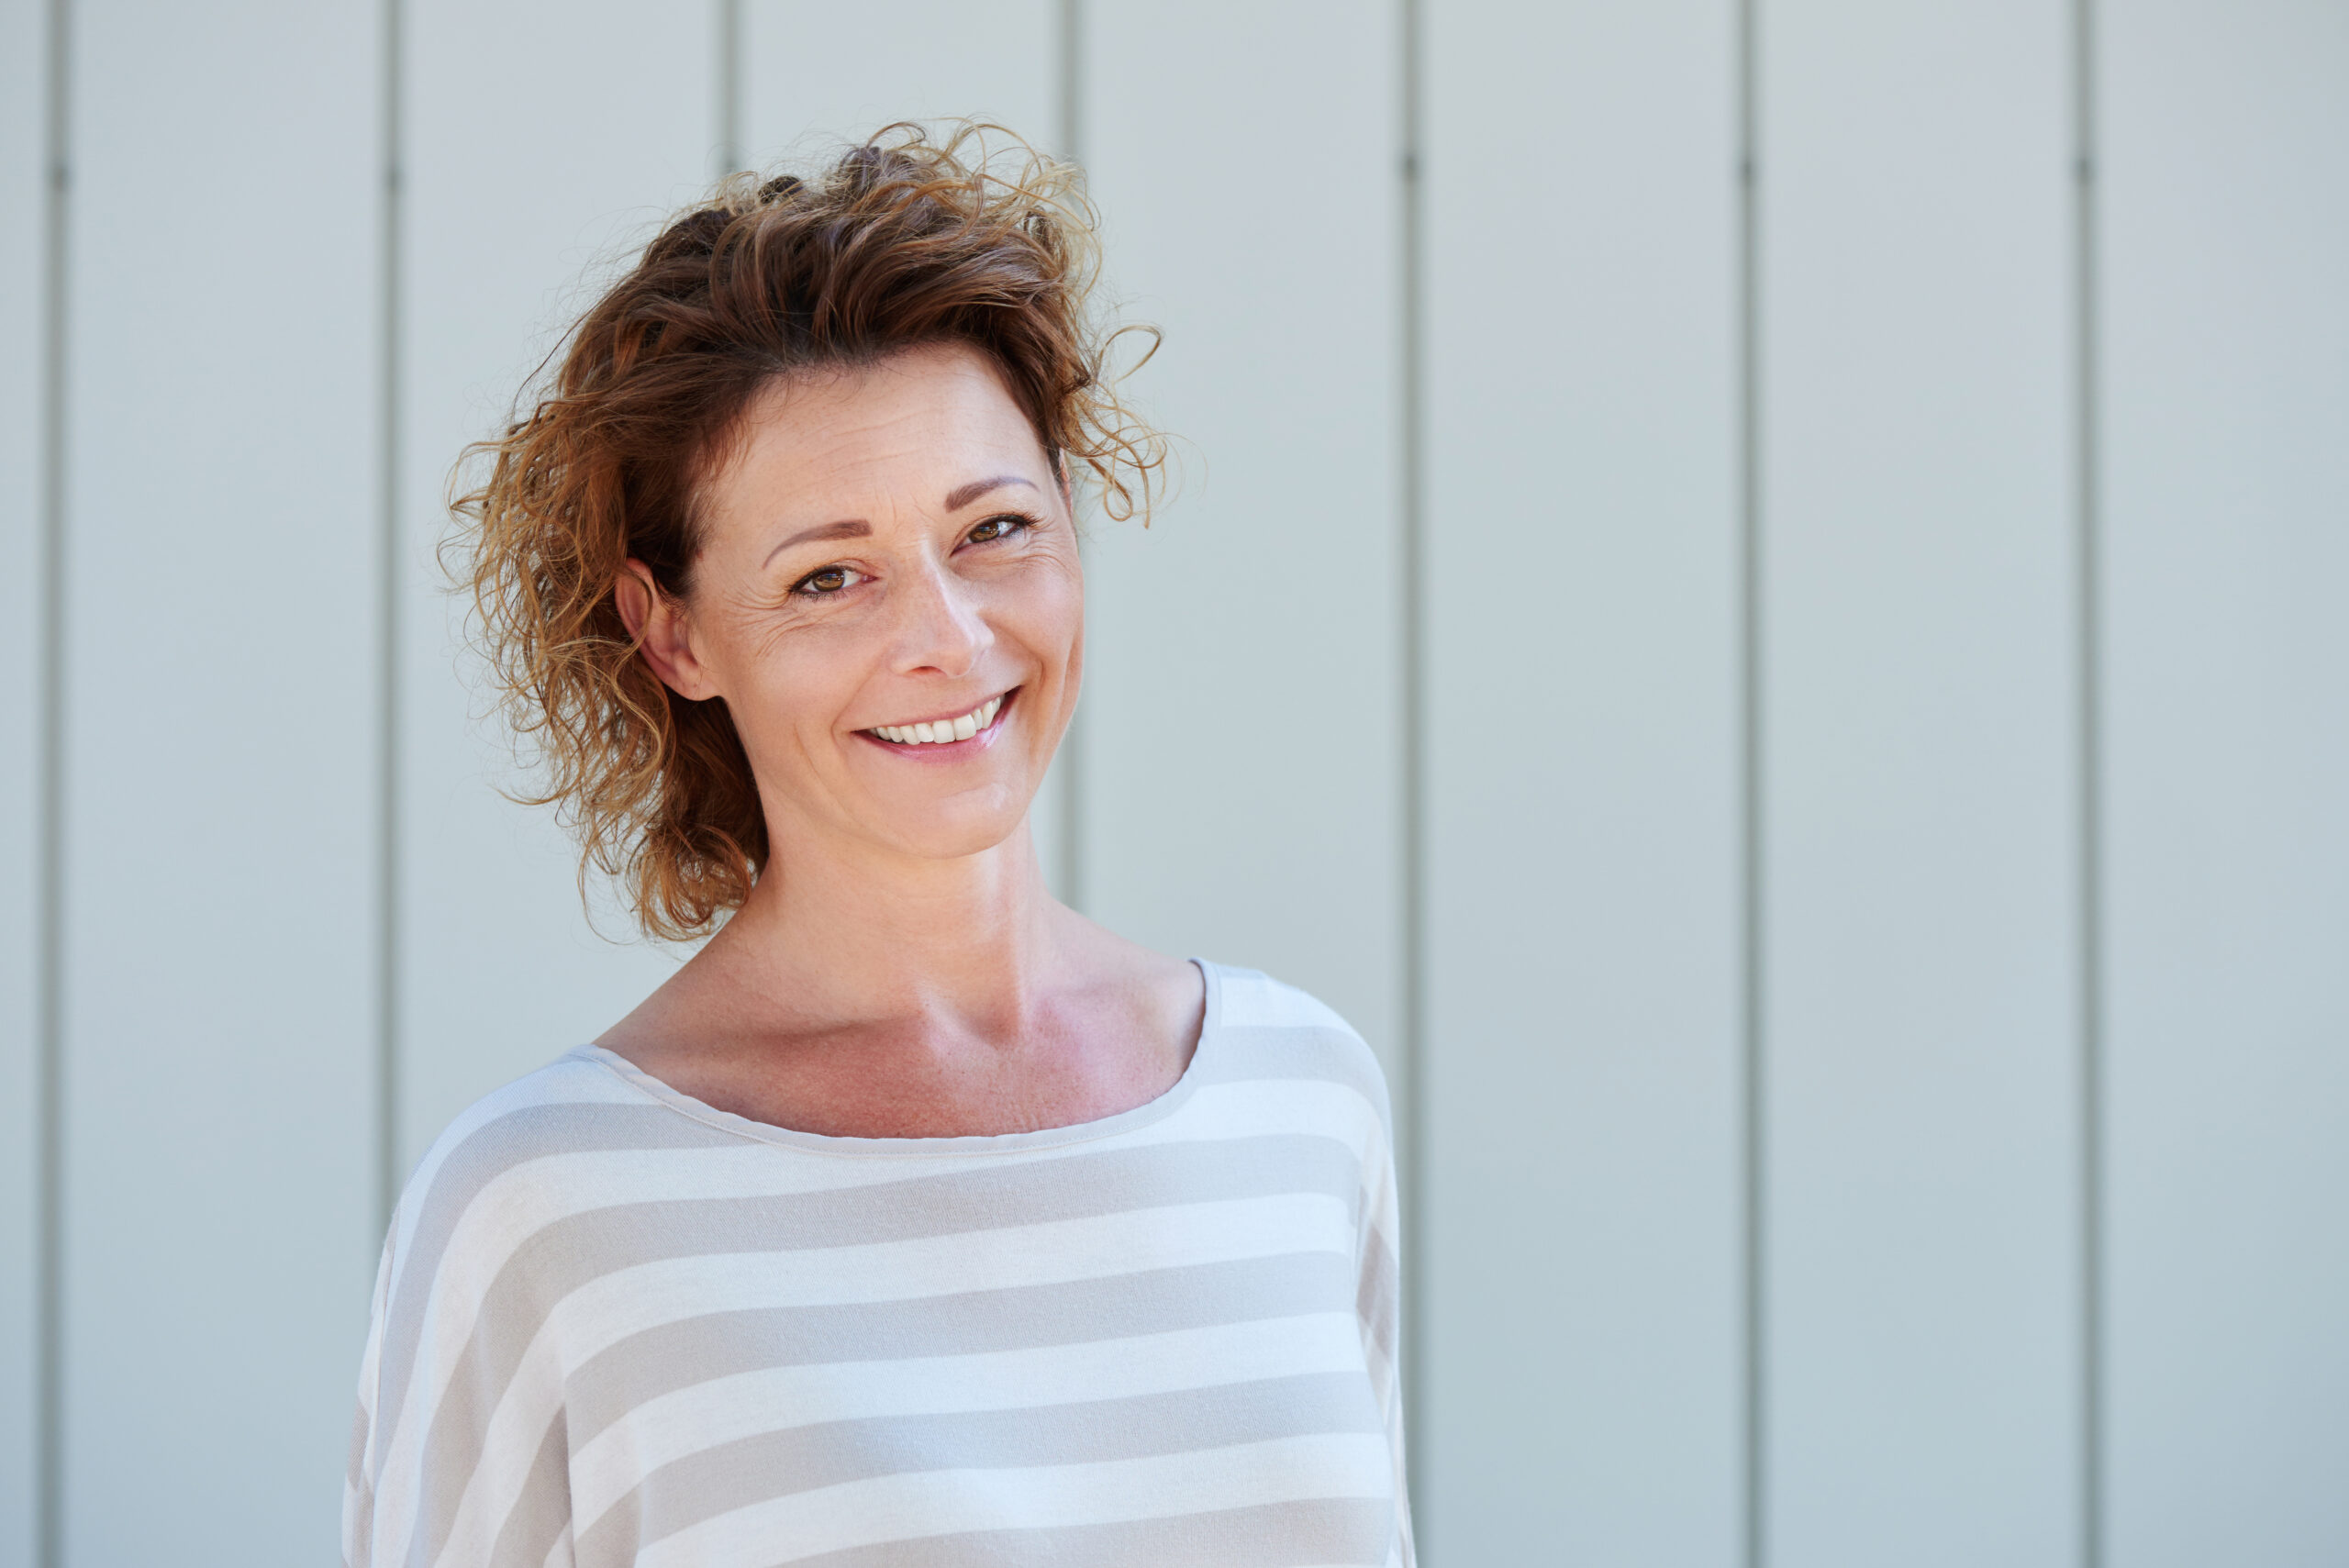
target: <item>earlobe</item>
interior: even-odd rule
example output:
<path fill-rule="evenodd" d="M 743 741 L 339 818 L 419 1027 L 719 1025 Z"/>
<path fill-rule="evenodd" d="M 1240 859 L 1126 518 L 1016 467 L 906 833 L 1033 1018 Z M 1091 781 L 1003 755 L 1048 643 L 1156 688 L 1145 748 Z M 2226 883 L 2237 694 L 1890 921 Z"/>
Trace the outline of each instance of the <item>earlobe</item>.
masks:
<path fill-rule="evenodd" d="M 664 684 L 689 700 L 701 701 L 718 694 L 692 649 L 688 617 L 683 603 L 662 590 L 647 566 L 631 558 L 615 582 L 613 592 L 624 626 L 639 645 L 639 653 Z"/>

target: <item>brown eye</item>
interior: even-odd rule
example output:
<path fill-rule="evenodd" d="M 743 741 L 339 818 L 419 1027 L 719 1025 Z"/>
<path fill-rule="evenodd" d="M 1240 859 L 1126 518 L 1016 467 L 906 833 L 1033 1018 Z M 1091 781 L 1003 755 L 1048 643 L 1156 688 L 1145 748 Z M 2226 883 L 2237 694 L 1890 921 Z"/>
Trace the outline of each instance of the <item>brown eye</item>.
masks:
<path fill-rule="evenodd" d="M 1029 519 L 1012 515 L 1004 515 L 986 518 L 974 527 L 966 537 L 968 542 L 979 543 L 989 542 L 1008 536 L 1016 530 L 1031 526 Z"/>
<path fill-rule="evenodd" d="M 795 592 L 810 596 L 822 596 L 839 593 L 850 584 L 852 574 L 849 568 L 835 566 L 811 573 L 795 585 Z"/>

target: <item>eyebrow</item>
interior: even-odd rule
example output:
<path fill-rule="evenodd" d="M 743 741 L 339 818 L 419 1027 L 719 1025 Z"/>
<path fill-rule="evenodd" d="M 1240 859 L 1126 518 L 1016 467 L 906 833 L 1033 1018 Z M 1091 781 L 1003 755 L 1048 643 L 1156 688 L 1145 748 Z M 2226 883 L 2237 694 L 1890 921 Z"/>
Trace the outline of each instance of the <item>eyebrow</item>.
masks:
<path fill-rule="evenodd" d="M 952 491 L 943 500 L 943 510 L 950 512 L 956 511 L 988 492 L 1008 485 L 1022 485 L 1031 489 L 1037 488 L 1030 481 L 1017 475 L 999 475 L 967 484 Z"/>
<path fill-rule="evenodd" d="M 869 537 L 872 531 L 869 522 L 863 518 L 845 518 L 802 530 L 784 539 L 774 546 L 762 562 L 762 568 L 772 562 L 774 556 L 787 549 L 805 543 L 835 539 Z"/>

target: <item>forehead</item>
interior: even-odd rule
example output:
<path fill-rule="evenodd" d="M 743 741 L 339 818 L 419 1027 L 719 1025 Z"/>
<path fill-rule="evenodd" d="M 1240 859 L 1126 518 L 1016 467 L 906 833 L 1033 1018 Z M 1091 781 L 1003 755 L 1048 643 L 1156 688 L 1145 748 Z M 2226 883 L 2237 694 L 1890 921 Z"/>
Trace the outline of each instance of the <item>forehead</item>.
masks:
<path fill-rule="evenodd" d="M 708 497 L 714 512 L 750 510 L 769 516 L 888 500 L 930 508 L 980 469 L 1022 473 L 1041 484 L 1046 460 L 1032 428 L 989 358 L 963 345 L 911 350 L 865 366 L 837 367 L 782 379 L 761 394 L 747 412 L 731 460 L 711 480 Z"/>

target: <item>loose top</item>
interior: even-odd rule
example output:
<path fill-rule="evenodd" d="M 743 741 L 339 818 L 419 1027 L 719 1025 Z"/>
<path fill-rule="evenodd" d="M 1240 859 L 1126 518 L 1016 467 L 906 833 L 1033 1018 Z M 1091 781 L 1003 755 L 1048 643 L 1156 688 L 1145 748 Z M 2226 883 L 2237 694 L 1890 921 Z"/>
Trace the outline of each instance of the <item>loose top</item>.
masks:
<path fill-rule="evenodd" d="M 596 1046 L 579 1049 L 473 1106 L 433 1145 L 402 1196 L 379 1271 L 345 1497 L 345 1561 L 353 1568 L 506 1565 L 899 1568 L 1411 1564 L 1398 1393 L 1397 1212 L 1386 1093 L 1375 1059 L 1337 1015 L 1308 995 L 1253 973 L 1205 964 L 1208 1006 L 1198 1047 L 1177 1085 L 1152 1103 L 1102 1120 L 1025 1134 L 930 1139 L 841 1139 L 777 1129 L 706 1106 Z"/>

